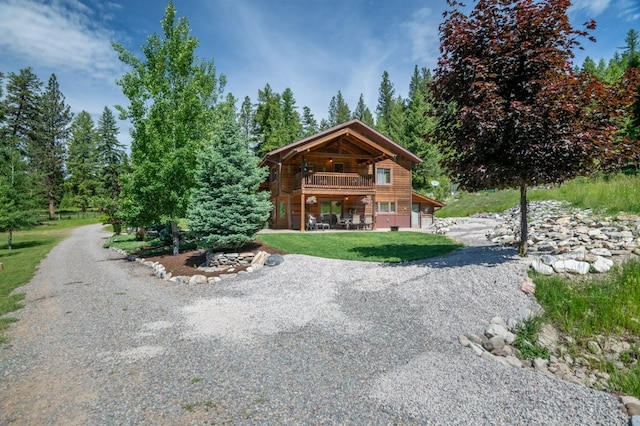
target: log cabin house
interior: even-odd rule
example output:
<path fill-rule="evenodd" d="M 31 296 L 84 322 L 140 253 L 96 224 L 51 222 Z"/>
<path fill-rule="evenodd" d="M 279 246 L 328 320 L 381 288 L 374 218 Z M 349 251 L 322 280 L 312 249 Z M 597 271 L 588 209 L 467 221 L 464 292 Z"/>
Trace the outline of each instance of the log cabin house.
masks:
<path fill-rule="evenodd" d="M 268 180 L 260 188 L 270 191 L 274 207 L 269 225 L 276 229 L 317 229 L 310 226 L 312 218 L 320 229 L 337 227 L 352 228 L 426 228 L 432 223 L 434 210 L 445 205 L 412 191 L 412 167 L 423 160 L 359 120 L 352 120 L 270 152 L 261 160 L 261 166 L 267 166 L 269 170 Z"/>

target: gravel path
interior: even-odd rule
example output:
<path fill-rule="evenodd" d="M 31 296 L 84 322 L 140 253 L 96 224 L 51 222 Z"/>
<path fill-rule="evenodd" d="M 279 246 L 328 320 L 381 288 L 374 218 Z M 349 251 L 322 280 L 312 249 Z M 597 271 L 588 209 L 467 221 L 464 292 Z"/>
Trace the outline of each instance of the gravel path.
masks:
<path fill-rule="evenodd" d="M 422 262 L 391 266 L 288 255 L 284 264 L 208 286 L 176 286 L 152 277 L 149 269 L 100 247 L 107 236 L 100 226 L 82 227 L 50 252 L 32 281 L 19 290 L 26 293 L 26 307 L 16 314 L 20 319 L 9 331 L 10 343 L 0 349 L 0 424 L 68 425 L 139 424 L 295 424 L 572 425 L 623 425 L 628 422 L 614 396 L 477 357 L 457 342 L 458 333 L 479 332 L 493 316 L 522 317 L 532 307 L 531 300 L 518 290 L 526 269 L 504 248 L 481 246 L 480 230 L 489 223 L 462 221 L 450 234 L 473 245 L 445 257 Z"/>

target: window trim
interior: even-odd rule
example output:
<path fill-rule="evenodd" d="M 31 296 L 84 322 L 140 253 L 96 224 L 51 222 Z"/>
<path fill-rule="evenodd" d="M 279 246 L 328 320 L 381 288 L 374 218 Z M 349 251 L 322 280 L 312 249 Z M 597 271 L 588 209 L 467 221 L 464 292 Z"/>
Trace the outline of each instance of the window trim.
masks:
<path fill-rule="evenodd" d="M 395 201 L 376 201 L 375 206 L 375 210 L 376 214 L 397 214 L 397 202 Z M 380 205 L 386 205 L 387 210 L 385 211 L 381 211 Z"/>
<path fill-rule="evenodd" d="M 388 167 L 376 167 L 376 185 L 392 185 L 393 175 L 393 173 L 392 168 Z M 379 179 L 379 171 L 383 171 L 381 170 L 388 170 L 388 174 L 389 180 L 388 182 L 380 182 Z"/>

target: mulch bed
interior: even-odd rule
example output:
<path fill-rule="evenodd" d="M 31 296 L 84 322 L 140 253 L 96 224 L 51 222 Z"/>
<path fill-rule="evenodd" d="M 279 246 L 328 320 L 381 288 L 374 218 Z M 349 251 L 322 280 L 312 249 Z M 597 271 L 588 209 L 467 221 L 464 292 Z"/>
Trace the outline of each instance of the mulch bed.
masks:
<path fill-rule="evenodd" d="M 205 250 L 198 249 L 181 252 L 176 257 L 170 254 L 166 254 L 150 256 L 140 256 L 150 261 L 154 262 L 158 262 L 164 266 L 167 272 L 171 272 L 173 276 L 182 276 L 203 275 L 209 277 L 217 276 L 228 272 L 225 271 L 213 272 L 204 272 L 196 268 L 206 261 Z M 255 241 L 235 251 L 239 253 L 246 252 L 251 252 L 256 253 L 261 250 L 271 254 L 286 254 L 285 252 L 263 244 L 259 241 Z M 234 268 L 234 272 L 245 271 L 248 266 L 239 266 Z M 171 247 L 167 247 L 167 251 L 171 252 Z"/>

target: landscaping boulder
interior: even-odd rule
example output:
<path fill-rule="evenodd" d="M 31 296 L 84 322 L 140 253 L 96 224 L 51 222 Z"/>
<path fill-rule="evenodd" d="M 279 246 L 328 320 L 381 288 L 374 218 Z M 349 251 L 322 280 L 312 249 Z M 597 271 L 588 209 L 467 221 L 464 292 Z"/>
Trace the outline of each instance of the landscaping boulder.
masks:
<path fill-rule="evenodd" d="M 285 259 L 282 255 L 277 254 L 273 254 L 268 257 L 267 258 L 264 263 L 265 266 L 270 266 L 270 267 L 279 265 L 283 263 Z"/>

